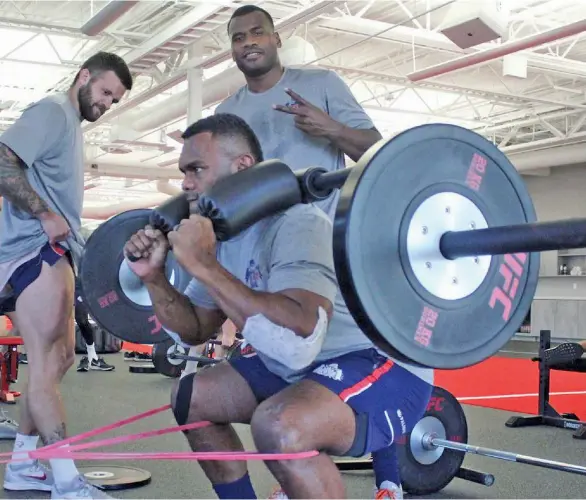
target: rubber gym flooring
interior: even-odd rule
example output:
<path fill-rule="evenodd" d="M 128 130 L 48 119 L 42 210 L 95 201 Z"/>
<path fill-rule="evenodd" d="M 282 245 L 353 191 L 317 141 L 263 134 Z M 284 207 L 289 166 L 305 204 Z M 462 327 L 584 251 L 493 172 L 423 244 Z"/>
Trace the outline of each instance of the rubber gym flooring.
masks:
<path fill-rule="evenodd" d="M 511 342 L 500 355 L 470 369 L 437 373 L 436 384 L 444 387 L 463 400 L 469 428 L 469 443 L 577 464 L 586 464 L 586 441 L 573 440 L 571 431 L 548 427 L 509 429 L 504 424 L 510 415 L 534 411 L 537 405 L 537 365 L 529 360 L 538 347 L 533 342 Z M 130 374 L 121 354 L 107 355 L 107 361 L 116 365 L 116 371 L 108 373 L 92 372 L 79 374 L 73 369 L 66 376 L 62 390 L 67 408 L 69 434 L 77 434 L 168 403 L 172 380 L 158 374 Z M 455 479 L 443 490 L 429 498 L 583 498 L 586 490 L 586 477 L 467 454 L 463 466 L 495 475 L 495 485 L 487 487 Z M 115 498 L 217 498 L 196 462 L 180 461 L 133 461 L 131 465 L 152 471 L 152 483 L 135 489 L 110 492 Z M 586 419 L 586 374 L 565 374 L 552 372 L 552 403 L 561 411 L 575 411 L 582 419 Z M 107 451 L 151 452 L 158 451 L 189 451 L 186 442 L 180 432 L 101 449 Z M 373 472 L 344 472 L 349 498 L 373 498 Z M 106 437 L 166 427 L 175 424 L 171 412 L 167 411 L 104 435 Z M 267 498 L 276 484 L 261 462 L 249 462 L 251 474 L 259 498 Z M 49 498 L 48 494 L 32 492 L 9 492 L 0 490 L 2 498 Z M 247 450 L 253 449 L 248 429 L 243 425 L 238 429 Z M 17 405 L 0 405 L 10 416 L 17 417 Z M 122 462 L 108 460 L 101 462 L 78 462 L 87 465 L 111 464 L 126 465 Z M 0 445 L 0 453 L 12 450 L 12 441 L 2 441 Z M 27 367 L 21 365 L 19 379 L 25 380 Z M 503 406 L 514 412 L 496 409 Z"/>

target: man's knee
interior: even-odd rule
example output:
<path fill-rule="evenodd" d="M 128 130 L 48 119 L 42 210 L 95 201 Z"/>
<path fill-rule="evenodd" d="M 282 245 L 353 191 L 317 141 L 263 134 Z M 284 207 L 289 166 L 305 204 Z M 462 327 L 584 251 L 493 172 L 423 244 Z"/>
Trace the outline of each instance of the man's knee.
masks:
<path fill-rule="evenodd" d="M 292 453 L 306 451 L 313 447 L 308 443 L 306 438 L 309 434 L 303 433 L 303 426 L 312 420 L 303 415 L 299 415 L 291 405 L 275 404 L 267 400 L 259 406 L 253 415 L 251 422 L 251 430 L 255 444 L 259 451 L 267 452 Z"/>

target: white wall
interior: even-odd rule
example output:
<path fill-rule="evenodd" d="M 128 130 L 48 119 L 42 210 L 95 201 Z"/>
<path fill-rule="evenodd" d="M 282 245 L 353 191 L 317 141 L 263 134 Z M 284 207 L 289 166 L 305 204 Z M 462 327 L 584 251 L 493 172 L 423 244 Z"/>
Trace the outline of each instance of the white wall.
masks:
<path fill-rule="evenodd" d="M 572 166 L 556 167 L 551 169 L 551 175 L 545 177 L 529 176 L 524 176 L 526 184 L 532 198 L 538 216 L 538 220 L 543 221 L 571 218 L 586 218 L 586 164 Z"/>

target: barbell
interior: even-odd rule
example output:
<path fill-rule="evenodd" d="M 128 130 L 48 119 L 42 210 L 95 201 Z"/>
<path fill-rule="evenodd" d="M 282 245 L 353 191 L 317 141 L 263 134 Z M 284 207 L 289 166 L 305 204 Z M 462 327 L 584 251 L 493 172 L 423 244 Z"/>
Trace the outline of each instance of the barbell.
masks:
<path fill-rule="evenodd" d="M 222 179 L 199 198 L 197 212 L 210 218 L 219 241 L 226 241 L 259 220 L 300 203 L 309 203 L 327 198 L 338 188 L 340 192 L 334 223 L 333 250 L 335 269 L 342 294 L 355 321 L 376 346 L 400 361 L 440 369 L 454 369 L 473 365 L 493 355 L 512 338 L 528 313 L 538 282 L 540 251 L 586 246 L 586 219 L 536 223 L 536 213 L 523 180 L 504 153 L 486 139 L 472 131 L 454 125 L 436 124 L 415 127 L 372 146 L 355 166 L 331 173 L 317 167 L 295 172 L 279 161 L 270 160 Z M 124 341 L 151 344 L 164 341 L 168 337 L 156 317 L 144 286 L 126 264 L 122 248 L 132 234 L 149 223 L 168 231 L 189 214 L 189 206 L 182 194 L 154 210 L 127 211 L 103 223 L 88 239 L 80 271 L 84 300 L 97 323 Z M 169 254 L 166 274 L 177 289 L 183 292 L 190 279 Z"/>
<path fill-rule="evenodd" d="M 467 442 L 468 432 L 466 417 L 462 407 L 456 398 L 448 391 L 439 387 L 434 387 L 434 391 L 426 412 L 410 433 L 402 437 L 398 443 L 398 448 L 401 480 L 406 491 L 419 495 L 436 493 L 449 484 L 459 473 L 466 452 L 492 458 L 582 475 L 586 475 L 586 467 L 505 451 L 472 445 Z"/>

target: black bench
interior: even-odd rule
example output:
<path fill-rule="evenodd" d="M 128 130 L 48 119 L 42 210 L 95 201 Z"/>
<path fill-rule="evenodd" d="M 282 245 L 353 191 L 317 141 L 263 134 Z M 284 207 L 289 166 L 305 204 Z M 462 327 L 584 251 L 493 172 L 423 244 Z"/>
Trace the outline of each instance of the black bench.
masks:
<path fill-rule="evenodd" d="M 582 358 L 560 363 L 555 360 L 555 348 L 551 349 L 551 330 L 541 330 L 538 356 L 532 359 L 539 363 L 539 379 L 538 408 L 539 414 L 535 416 L 513 416 L 508 419 L 505 425 L 512 428 L 543 425 L 574 430 L 573 437 L 577 439 L 586 439 L 586 422 L 579 420 L 578 416 L 572 413 L 560 414 L 549 401 L 550 385 L 550 370 L 586 372 L 586 359 Z M 579 349 L 573 349 L 570 344 L 562 346 L 562 350 L 579 353 Z"/>

